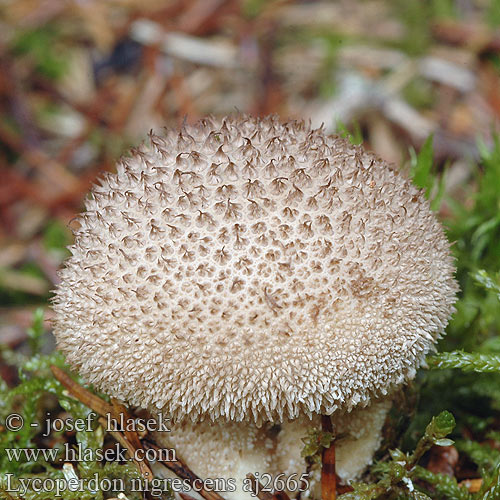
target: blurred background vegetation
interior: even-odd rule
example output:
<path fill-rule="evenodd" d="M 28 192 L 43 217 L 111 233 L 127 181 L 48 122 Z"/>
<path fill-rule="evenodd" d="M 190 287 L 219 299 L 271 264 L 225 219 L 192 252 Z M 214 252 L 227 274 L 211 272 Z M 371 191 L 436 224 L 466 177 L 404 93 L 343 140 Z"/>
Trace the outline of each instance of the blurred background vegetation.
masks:
<path fill-rule="evenodd" d="M 2 394 L 0 406 L 3 415 L 17 405 L 38 418 L 43 392 L 57 396 L 61 409 L 70 406 L 48 372 L 49 361 L 64 366 L 53 350 L 48 302 L 71 239 L 71 225 L 89 188 L 104 171 L 111 171 L 118 157 L 143 139 L 149 130 L 194 121 L 207 114 L 222 115 L 238 110 L 258 115 L 277 113 L 284 118 L 302 118 L 348 137 L 410 172 L 417 184 L 426 190 L 454 245 L 461 291 L 456 314 L 438 350 L 455 352 L 429 358 L 429 370 L 422 370 L 412 387 L 406 388 L 388 429 L 379 464 L 353 498 L 414 498 L 401 485 L 408 479 L 433 498 L 500 498 L 500 143 L 496 134 L 500 113 L 500 0 L 272 0 L 0 0 L 0 327 Z M 412 450 L 434 415 L 449 409 L 458 421 L 453 436 L 456 445 L 431 446 L 443 436 L 429 427 L 424 455 L 407 459 L 407 469 L 415 472 L 410 480 L 396 466 L 403 458 L 386 450 L 399 446 L 406 451 Z M 33 446 L 36 435 L 27 433 L 22 443 Z M 1 446 L 12 445 L 12 437 L 3 432 Z M 21 465 L 20 470 L 37 471 L 37 464 Z M 45 308 L 45 324 L 40 311 L 33 316 L 38 307 Z M 417 457 L 426 468 L 414 469 Z M 2 462 L 2 472 L 13 466 Z"/>

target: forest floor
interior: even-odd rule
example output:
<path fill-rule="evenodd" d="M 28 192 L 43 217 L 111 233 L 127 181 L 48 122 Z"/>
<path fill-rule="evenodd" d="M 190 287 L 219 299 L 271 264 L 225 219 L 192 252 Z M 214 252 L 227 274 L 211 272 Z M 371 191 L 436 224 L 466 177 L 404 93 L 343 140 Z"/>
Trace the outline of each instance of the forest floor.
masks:
<path fill-rule="evenodd" d="M 416 183 L 426 191 L 453 244 L 461 290 L 455 314 L 436 356 L 429 358 L 427 368 L 420 371 L 398 411 L 392 413 L 378 461 L 354 491 L 345 491 L 345 499 L 500 499 L 500 144 L 497 133 L 500 114 L 500 0 L 370 0 L 362 1 L 154 0 L 67 1 L 7 0 L 0 3 L 0 251 L 0 418 L 15 410 L 30 423 L 45 411 L 86 416 L 89 407 L 70 398 L 50 370 L 51 363 L 64 369 L 64 360 L 53 349 L 49 300 L 72 237 L 70 226 L 91 186 L 103 172 L 112 171 L 116 160 L 152 130 L 194 122 L 207 114 L 222 115 L 238 111 L 261 115 L 276 113 L 285 118 L 301 118 L 348 137 L 411 173 Z M 0 498 L 18 498 L 3 492 L 1 482 L 8 473 L 66 477 L 61 465 L 37 461 L 14 463 L 3 452 L 11 446 L 59 445 L 66 440 L 97 447 L 112 437 L 95 433 L 52 436 L 49 444 L 32 430 L 19 434 L 0 429 Z M 75 474 L 136 475 L 135 465 L 88 463 L 75 469 Z"/>

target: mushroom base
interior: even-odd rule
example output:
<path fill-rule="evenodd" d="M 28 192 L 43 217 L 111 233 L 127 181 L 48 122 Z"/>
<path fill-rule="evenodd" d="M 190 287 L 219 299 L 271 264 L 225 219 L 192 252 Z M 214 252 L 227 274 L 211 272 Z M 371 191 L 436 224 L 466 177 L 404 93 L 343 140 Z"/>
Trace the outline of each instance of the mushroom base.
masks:
<path fill-rule="evenodd" d="M 155 433 L 155 439 L 161 447 L 175 449 L 178 456 L 202 479 L 217 480 L 206 487 L 216 489 L 227 500 L 253 500 L 245 474 L 251 473 L 260 478 L 263 486 L 268 482 L 273 486 L 273 477 L 277 479 L 278 473 L 286 485 L 288 477 L 292 490 L 288 492 L 292 498 L 299 492 L 292 489 L 295 485 L 299 486 L 301 476 L 307 472 L 307 465 L 301 454 L 304 444 L 302 440 L 311 428 L 320 428 L 320 415 L 311 420 L 306 417 L 284 423 L 279 426 L 269 424 L 259 427 L 244 422 L 218 423 L 206 422 L 195 424 L 190 423 L 172 424 L 171 432 Z M 357 478 L 372 461 L 374 453 L 380 445 L 382 428 L 391 403 L 388 398 L 372 403 L 369 407 L 356 409 L 349 413 L 336 413 L 331 416 L 338 437 L 336 441 L 336 472 L 343 483 Z M 320 465 L 311 468 L 308 479 L 309 487 L 301 494 L 301 498 L 321 498 L 320 485 Z M 196 496 L 194 491 L 185 492 Z M 172 472 L 169 477 L 175 477 Z"/>

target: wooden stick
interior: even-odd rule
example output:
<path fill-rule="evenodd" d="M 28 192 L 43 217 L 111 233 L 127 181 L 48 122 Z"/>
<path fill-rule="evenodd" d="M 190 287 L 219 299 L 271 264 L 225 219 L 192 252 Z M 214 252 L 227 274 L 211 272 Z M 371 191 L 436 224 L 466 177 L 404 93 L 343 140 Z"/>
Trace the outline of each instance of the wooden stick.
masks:
<path fill-rule="evenodd" d="M 273 500 L 290 500 L 290 499 L 286 492 L 284 491 L 276 491 L 272 496 Z"/>
<path fill-rule="evenodd" d="M 105 417 L 108 413 L 113 415 L 113 407 L 102 399 L 85 389 L 62 370 L 59 367 L 52 365 L 51 370 L 55 377 L 68 391 L 71 395 L 100 415 Z"/>
<path fill-rule="evenodd" d="M 255 496 L 256 496 L 261 500 L 273 500 L 273 495 L 267 491 L 263 491 L 263 487 L 262 486 L 258 481 L 253 474 L 249 473 L 245 477 L 250 480 L 252 488 L 252 490 Z"/>
<path fill-rule="evenodd" d="M 195 500 L 195 498 L 185 493 L 179 492 L 178 491 L 179 496 L 184 500 Z"/>
<path fill-rule="evenodd" d="M 105 430 L 108 423 L 104 417 L 109 414 L 119 421 L 119 414 L 122 410 L 125 419 L 131 418 L 125 407 L 119 404 L 116 400 L 112 400 L 113 404 L 111 405 L 82 387 L 57 366 L 52 365 L 51 370 L 55 377 L 68 391 L 71 395 L 100 415 L 99 422 Z M 147 460 L 136 460 L 136 450 L 143 448 L 142 444 L 135 432 L 127 431 L 123 434 L 117 431 L 108 431 L 127 451 L 129 455 L 134 461 L 140 472 L 145 479 L 150 480 L 154 477 Z"/>
<path fill-rule="evenodd" d="M 321 487 L 321 492 L 322 500 L 336 500 L 336 482 L 335 459 L 335 442 L 333 440 L 328 448 L 325 448 L 322 453 Z M 330 416 L 323 416 L 321 417 L 322 423 L 322 432 L 333 433 L 333 429 Z"/>
<path fill-rule="evenodd" d="M 121 413 L 126 423 L 134 420 L 127 408 L 114 398 L 110 398 L 113 408 L 112 412 L 112 416 L 116 421 L 120 421 Z M 133 447 L 137 449 L 142 448 L 142 444 L 136 431 L 131 431 L 125 428 L 124 433 L 126 439 Z"/>
<path fill-rule="evenodd" d="M 153 479 L 154 475 L 146 460 L 137 460 L 135 456 L 137 448 L 134 447 L 121 432 L 115 431 L 108 431 L 118 443 L 126 449 L 128 454 L 130 458 L 132 458 L 139 471 L 144 478 L 149 481 Z M 104 429 L 106 428 L 107 422 L 103 417 L 99 417 L 99 422 Z M 139 447 L 142 448 L 142 445 Z"/>

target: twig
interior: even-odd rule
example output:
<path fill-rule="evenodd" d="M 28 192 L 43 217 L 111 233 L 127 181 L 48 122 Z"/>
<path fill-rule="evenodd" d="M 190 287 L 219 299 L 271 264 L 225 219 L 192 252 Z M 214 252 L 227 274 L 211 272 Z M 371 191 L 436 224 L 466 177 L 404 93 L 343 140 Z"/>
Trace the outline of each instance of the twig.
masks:
<path fill-rule="evenodd" d="M 274 20 L 269 20 L 265 25 L 265 31 L 259 38 L 259 69 L 258 67 L 260 89 L 259 90 L 259 96 L 254 106 L 254 113 L 261 115 L 272 113 L 277 111 L 282 101 L 282 94 L 279 81 L 275 67 L 275 62 L 273 55 L 275 51 L 276 41 L 276 34 L 278 25 Z"/>
<path fill-rule="evenodd" d="M 25 274 L 15 269 L 4 268 L 0 268 L 0 284 L 4 287 L 14 290 L 35 295 L 44 296 L 49 292 L 50 287 L 48 282 L 43 278 L 38 277 Z"/>
<path fill-rule="evenodd" d="M 113 406 L 112 416 L 116 421 L 120 421 L 120 417 L 122 414 L 126 422 L 133 421 L 133 417 L 130 414 L 125 406 L 118 402 L 115 398 L 111 398 L 112 408 Z M 125 427 L 124 434 L 126 439 L 131 443 L 134 448 L 138 449 L 142 448 L 142 444 L 136 431 L 132 431 L 128 429 L 128 426 Z"/>
<path fill-rule="evenodd" d="M 226 68 L 236 68 L 240 66 L 238 46 L 226 41 L 214 41 L 181 33 L 165 32 L 159 24 L 149 20 L 143 19 L 138 19 L 132 23 L 131 28 L 130 35 L 132 39 L 144 45 L 152 45 L 159 48 L 164 52 L 176 58 L 198 64 Z"/>
<path fill-rule="evenodd" d="M 290 499 L 286 492 L 284 491 L 276 491 L 272 496 L 273 500 L 290 500 Z"/>
<path fill-rule="evenodd" d="M 178 22 L 179 26 L 179 31 L 192 34 L 201 35 L 205 34 L 212 21 L 218 17 L 217 15 L 225 4 L 229 3 L 228 0 L 196 0 L 179 18 Z"/>
<path fill-rule="evenodd" d="M 336 500 L 336 484 L 335 461 L 335 441 L 332 441 L 329 447 L 324 449 L 322 453 L 321 487 L 321 492 L 322 500 Z M 323 416 L 321 417 L 322 425 L 322 432 L 333 433 L 333 429 L 330 416 Z"/>
<path fill-rule="evenodd" d="M 116 441 L 126 449 L 129 456 L 134 462 L 142 476 L 147 480 L 152 480 L 154 476 L 152 471 L 146 459 L 140 460 L 137 459 L 137 455 L 136 453 L 137 449 L 141 449 L 142 445 L 137 448 L 120 432 L 116 431 L 108 430 L 108 432 L 114 437 Z M 107 423 L 106 419 L 100 416 L 99 422 L 104 429 L 106 429 Z"/>
<path fill-rule="evenodd" d="M 441 21 L 431 26 L 432 33 L 437 40 L 453 45 L 457 46 L 470 48 L 473 52 L 478 53 L 486 51 L 497 52 L 500 48 L 500 38 L 497 33 L 492 32 L 486 25 L 480 24 L 468 24 L 451 21 Z"/>
<path fill-rule="evenodd" d="M 51 366 L 51 370 L 55 377 L 68 391 L 71 395 L 93 410 L 100 415 L 104 417 L 108 414 L 113 414 L 113 406 L 91 393 L 76 382 L 60 368 L 55 365 Z"/>
<path fill-rule="evenodd" d="M 73 396 L 81 402 L 102 416 L 99 420 L 103 428 L 107 429 L 107 422 L 105 418 L 108 414 L 119 420 L 120 413 L 123 413 L 126 421 L 131 418 L 126 408 L 115 400 L 112 400 L 112 404 L 109 404 L 97 396 L 93 395 L 70 377 L 61 369 L 53 365 L 51 370 L 55 377 L 68 391 Z M 144 448 L 136 433 L 129 430 L 125 430 L 125 436 L 122 432 L 107 430 L 111 435 L 125 448 L 140 472 L 145 479 L 150 480 L 154 477 L 148 463 L 145 459 L 138 460 L 136 450 Z"/>
<path fill-rule="evenodd" d="M 266 491 L 263 491 L 263 487 L 262 486 L 258 481 L 253 474 L 249 473 L 245 477 L 250 480 L 253 494 L 259 498 L 259 500 L 273 500 L 273 495 Z"/>
<path fill-rule="evenodd" d="M 179 496 L 184 500 L 195 500 L 195 498 L 185 493 L 179 492 Z"/>
<path fill-rule="evenodd" d="M 0 137 L 3 142 L 21 156 L 31 167 L 40 172 L 51 182 L 65 191 L 73 189 L 78 182 L 75 176 L 64 168 L 62 165 L 48 157 L 45 152 L 40 149 L 33 147 L 26 149 L 18 137 L 5 126 L 0 123 Z"/>

